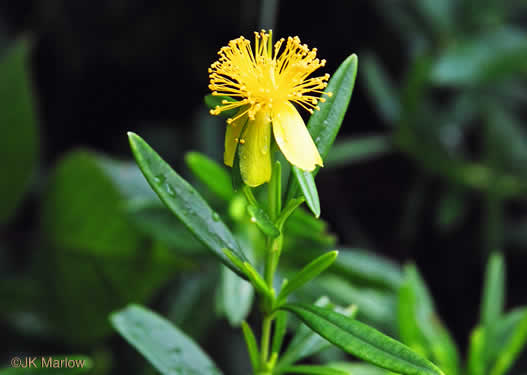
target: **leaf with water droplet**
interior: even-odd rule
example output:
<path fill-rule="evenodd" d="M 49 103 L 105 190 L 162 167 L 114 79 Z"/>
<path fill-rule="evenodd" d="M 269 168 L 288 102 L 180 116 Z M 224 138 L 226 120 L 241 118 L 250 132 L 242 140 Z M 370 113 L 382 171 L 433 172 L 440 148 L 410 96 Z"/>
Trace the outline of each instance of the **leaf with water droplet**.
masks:
<path fill-rule="evenodd" d="M 164 186 L 167 193 L 172 196 L 175 196 L 176 194 L 174 190 L 170 184 L 166 183 Z"/>
<path fill-rule="evenodd" d="M 164 175 L 158 175 L 154 177 L 154 182 L 158 184 L 162 184 L 165 180 L 166 179 Z"/>
<path fill-rule="evenodd" d="M 279 236 L 280 232 L 273 223 L 266 212 L 262 208 L 251 205 L 247 206 L 248 211 L 251 216 L 251 222 L 254 222 L 262 232 L 268 236 L 275 238 Z"/>
<path fill-rule="evenodd" d="M 132 151 L 141 170 L 152 188 L 157 194 L 161 200 L 187 227 L 205 246 L 227 266 L 244 278 L 246 278 L 245 273 L 238 269 L 222 250 L 224 248 L 229 248 L 237 258 L 243 262 L 247 260 L 234 236 L 219 217 L 216 221 L 213 217 L 214 212 L 197 191 L 165 162 L 143 139 L 130 131 L 128 135 Z M 166 181 L 161 185 L 155 181 L 155 177 L 164 176 Z"/>

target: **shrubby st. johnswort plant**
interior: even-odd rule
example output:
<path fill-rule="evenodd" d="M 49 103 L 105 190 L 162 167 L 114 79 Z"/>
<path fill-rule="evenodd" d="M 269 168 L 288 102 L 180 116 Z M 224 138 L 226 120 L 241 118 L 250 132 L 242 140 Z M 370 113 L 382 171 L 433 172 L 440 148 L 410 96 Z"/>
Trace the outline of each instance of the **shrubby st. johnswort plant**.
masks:
<path fill-rule="evenodd" d="M 130 144 L 138 165 L 153 189 L 164 203 L 213 254 L 241 278 L 247 280 L 260 298 L 261 324 L 259 345 L 251 327 L 245 321 L 241 324 L 254 374 L 263 375 L 295 373 L 300 374 L 344 374 L 348 373 L 328 365 L 295 365 L 281 360 L 282 346 L 287 329 L 287 314 L 292 313 L 312 330 L 340 349 L 388 370 L 403 374 L 443 374 L 438 367 L 403 344 L 354 319 L 357 309 L 340 309 L 327 302 L 312 304 L 287 301 L 291 295 L 334 263 L 339 252 L 331 251 L 318 256 L 297 272 L 278 282 L 278 267 L 286 233 L 283 225 L 305 200 L 316 218 L 321 214 L 314 177 L 317 166 L 321 166 L 336 136 L 351 97 L 357 70 L 357 58 L 354 54 L 343 62 L 330 81 L 328 74 L 314 79 L 308 76 L 326 63 L 316 57 L 316 49 L 311 50 L 296 37 L 280 40 L 273 45 L 271 32 L 256 33 L 254 50 L 249 40 L 241 37 L 232 41 L 219 52 L 220 58 L 209 69 L 212 95 L 207 98 L 213 115 L 228 114 L 225 142 L 225 164 L 232 167 L 232 186 L 239 194 L 234 194 L 231 199 L 246 207 L 247 215 L 239 215 L 238 220 L 256 226 L 264 240 L 239 241 L 238 237 L 190 184 L 182 178 L 138 135 L 129 132 Z M 114 327 L 163 374 L 218 374 L 219 370 L 198 346 L 164 319 L 138 306 L 132 306 L 111 316 Z M 215 177 L 223 174 L 215 167 L 216 173 L 202 174 L 203 181 L 210 186 L 224 183 Z M 312 115 L 306 127 L 294 104 L 308 110 Z M 285 159 L 275 152 L 275 141 Z M 242 204 L 238 197 L 246 198 Z"/>

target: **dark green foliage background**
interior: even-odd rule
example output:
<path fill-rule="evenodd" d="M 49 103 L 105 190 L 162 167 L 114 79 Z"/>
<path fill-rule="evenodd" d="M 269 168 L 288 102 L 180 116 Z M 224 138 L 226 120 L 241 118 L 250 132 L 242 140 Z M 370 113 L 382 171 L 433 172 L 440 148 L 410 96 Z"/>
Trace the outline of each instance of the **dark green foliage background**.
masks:
<path fill-rule="evenodd" d="M 485 264 L 491 251 L 504 250 L 507 268 L 507 308 L 526 304 L 527 230 L 525 199 L 527 192 L 527 80 L 527 4 L 518 0 L 365 0 L 334 2 L 281 1 L 276 14 L 262 14 L 260 1 L 95 0 L 90 2 L 11 0 L 0 3 L 0 56 L 13 52 L 19 65 L 0 64 L 0 278 L 1 322 L 0 360 L 4 366 L 15 353 L 82 353 L 92 356 L 98 373 L 131 373 L 145 363 L 111 331 L 106 315 L 130 302 L 147 303 L 162 311 L 200 343 L 229 375 L 230 358 L 245 356 L 240 336 L 224 321 L 210 316 L 215 307 L 212 289 L 222 275 L 213 262 L 200 265 L 203 249 L 160 205 L 134 164 L 115 161 L 131 161 L 126 130 L 138 133 L 177 170 L 190 175 L 184 165 L 184 153 L 194 149 L 221 161 L 224 121 L 208 115 L 203 99 L 208 85 L 207 66 L 216 59 L 216 51 L 229 40 L 272 25 L 276 36 L 298 35 L 328 61 L 325 71 L 332 73 L 351 52 L 359 54 L 359 75 L 351 104 L 337 141 L 317 179 L 323 217 L 340 244 L 369 249 L 400 263 L 413 260 L 428 283 L 439 312 L 460 347 L 467 348 L 469 333 L 477 322 Z M 29 82 L 9 83 L 25 62 L 31 77 Z M 11 86 L 33 94 L 32 101 L 17 101 L 17 93 L 2 88 Z M 329 236 L 313 237 L 325 249 L 335 240 Z M 216 207 L 226 208 L 222 200 L 206 193 Z M 379 326 L 391 326 L 386 314 L 381 315 Z M 228 347 L 214 344 L 210 337 L 221 337 Z M 526 370 L 525 354 L 517 367 Z"/>

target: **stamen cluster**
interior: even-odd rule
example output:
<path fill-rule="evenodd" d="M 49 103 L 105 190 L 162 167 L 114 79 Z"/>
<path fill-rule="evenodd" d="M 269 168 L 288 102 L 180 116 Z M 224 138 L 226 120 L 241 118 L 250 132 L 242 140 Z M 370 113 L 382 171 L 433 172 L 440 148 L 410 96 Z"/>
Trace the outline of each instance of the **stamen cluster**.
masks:
<path fill-rule="evenodd" d="M 234 118 L 230 118 L 226 121 L 230 123 L 247 114 L 250 120 L 254 120 L 256 113 L 261 110 L 272 111 L 273 103 L 288 101 L 296 103 L 311 113 L 314 109 L 319 110 L 318 102 L 324 102 L 325 98 L 312 95 L 317 94 L 332 95 L 322 91 L 327 85 L 329 74 L 313 78 L 307 78 L 310 74 L 320 67 L 325 66 L 326 61 L 316 58 L 317 49 L 309 49 L 306 44 L 302 44 L 297 36 L 279 40 L 272 46 L 272 33 L 263 32 L 255 33 L 255 44 L 254 53 L 251 47 L 251 42 L 242 36 L 229 42 L 228 46 L 221 48 L 218 61 L 214 62 L 209 69 L 210 87 L 213 95 L 220 96 L 228 96 L 240 100 L 234 101 L 223 100 L 222 104 L 211 110 L 211 114 L 216 115 L 224 111 L 241 107 L 243 108 Z"/>

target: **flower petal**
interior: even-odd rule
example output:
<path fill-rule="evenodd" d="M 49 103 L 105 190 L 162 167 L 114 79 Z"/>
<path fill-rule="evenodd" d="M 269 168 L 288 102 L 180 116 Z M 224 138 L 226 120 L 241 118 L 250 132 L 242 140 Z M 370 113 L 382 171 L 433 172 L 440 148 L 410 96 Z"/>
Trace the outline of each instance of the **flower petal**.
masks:
<path fill-rule="evenodd" d="M 260 185 L 270 180 L 271 176 L 271 153 L 270 149 L 271 141 L 271 126 L 269 114 L 263 111 L 259 111 L 256 115 L 254 120 L 249 120 L 246 126 L 239 146 L 240 164 L 240 172 L 244 183 L 252 187 Z"/>
<path fill-rule="evenodd" d="M 281 151 L 290 163 L 305 171 L 313 171 L 317 165 L 323 166 L 323 162 L 317 148 L 312 139 L 306 127 L 302 118 L 294 106 L 289 102 L 283 102 L 285 103 L 273 104 L 272 120 L 274 137 Z"/>
<path fill-rule="evenodd" d="M 233 167 L 234 158 L 237 147 L 240 134 L 244 127 L 248 119 L 248 115 L 244 115 L 227 125 L 225 137 L 224 163 L 228 166 Z M 244 110 L 242 108 L 240 111 Z"/>

